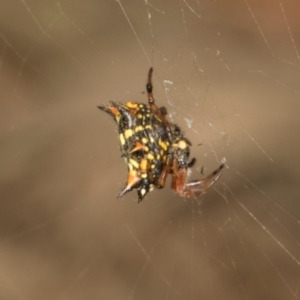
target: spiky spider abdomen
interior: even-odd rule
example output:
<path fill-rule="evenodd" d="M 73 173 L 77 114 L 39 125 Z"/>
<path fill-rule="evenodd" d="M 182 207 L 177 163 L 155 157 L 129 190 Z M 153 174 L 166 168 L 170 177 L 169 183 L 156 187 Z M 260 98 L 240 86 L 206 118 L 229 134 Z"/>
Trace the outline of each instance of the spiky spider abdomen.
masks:
<path fill-rule="evenodd" d="M 121 156 L 124 158 L 128 168 L 128 176 L 126 184 L 124 188 L 118 196 L 120 197 L 133 189 L 137 189 L 139 203 L 152 188 L 163 188 L 168 174 L 172 174 L 172 179 L 171 188 L 184 197 L 195 196 L 206 192 L 217 181 L 225 164 L 221 164 L 219 168 L 202 180 L 187 181 L 188 171 L 195 163 L 194 158 L 189 161 L 190 149 L 191 143 L 185 138 L 179 127 L 175 124 L 170 123 L 167 119 L 167 112 L 164 107 L 158 108 L 155 104 L 152 92 L 152 74 L 153 70 L 151 67 L 148 74 L 148 81 L 146 85 L 148 97 L 148 104 L 129 102 L 122 104 L 111 101 L 108 106 L 98 106 L 98 108 L 106 112 L 112 116 L 117 124 L 120 142 Z"/>
<path fill-rule="evenodd" d="M 128 167 L 128 178 L 126 187 L 119 195 L 119 197 L 134 188 L 138 189 L 138 198 L 141 200 L 154 186 L 158 186 L 158 180 L 160 177 L 167 160 L 170 146 L 168 131 L 162 120 L 150 110 L 150 106 L 140 103 L 128 102 L 125 104 L 120 104 L 115 102 L 111 102 L 108 106 L 99 108 L 110 114 L 117 123 L 119 136 L 121 155 L 124 159 Z"/>

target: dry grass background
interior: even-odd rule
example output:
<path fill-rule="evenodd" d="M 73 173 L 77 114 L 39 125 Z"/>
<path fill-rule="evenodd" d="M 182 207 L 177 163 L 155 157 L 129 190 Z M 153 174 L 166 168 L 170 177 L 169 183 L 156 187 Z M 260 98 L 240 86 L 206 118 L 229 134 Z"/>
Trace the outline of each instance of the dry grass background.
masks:
<path fill-rule="evenodd" d="M 299 55 L 299 4 L 290 0 L 283 3 L 266 1 L 189 2 L 151 1 L 148 9 L 143 1 L 121 2 L 136 33 L 130 27 L 117 1 L 83 1 L 76 4 L 72 1 L 0 1 L 1 108 L 0 113 L 1 164 L 0 255 L 0 299 L 290 299 L 299 299 L 299 205 Z M 152 193 L 138 206 L 135 191 L 120 200 L 115 198 L 126 176 L 126 169 L 120 156 L 113 122 L 95 107 L 112 99 L 123 102 L 129 99 L 145 102 L 145 79 L 150 63 L 155 67 L 154 84 L 158 104 L 166 106 L 194 144 L 192 150 L 198 161 L 198 169 L 192 174 L 196 179 L 203 164 L 207 173 L 217 167 L 224 156 L 229 166 L 213 191 L 198 200 L 182 200 L 167 188 Z M 274 235 L 274 239 L 242 208 L 241 203 Z M 184 118 L 193 120 L 192 130 L 188 128 Z M 173 85 L 164 85 L 164 79 L 174 81 Z M 152 62 L 147 60 L 141 44 Z M 196 93 L 195 99 L 186 88 Z M 149 22 L 147 8 L 152 17 Z"/>

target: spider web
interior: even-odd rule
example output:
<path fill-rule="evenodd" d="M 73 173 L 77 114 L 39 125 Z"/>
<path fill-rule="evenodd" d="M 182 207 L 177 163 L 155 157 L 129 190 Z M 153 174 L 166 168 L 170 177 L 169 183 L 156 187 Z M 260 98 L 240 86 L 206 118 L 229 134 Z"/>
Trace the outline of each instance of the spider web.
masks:
<path fill-rule="evenodd" d="M 220 1 L 181 0 L 175 1 L 83 1 L 76 3 L 70 0 L 50 1 L 21 0 L 17 1 L 1 0 L 0 54 L 1 86 L 1 192 L 0 299 L 252 299 L 300 299 L 300 267 L 299 142 L 295 133 L 299 128 L 300 91 L 299 86 L 300 47 L 299 32 L 299 3 L 295 1 L 256 1 L 252 0 Z M 182 199 L 170 190 L 170 180 L 163 190 L 153 192 L 138 206 L 135 191 L 120 199 L 115 199 L 126 178 L 126 168 L 120 158 L 116 130 L 111 119 L 97 110 L 96 106 L 111 100 L 122 102 L 129 100 L 146 102 L 145 83 L 149 66 L 154 66 L 154 93 L 158 106 L 166 106 L 171 120 L 180 126 L 193 145 L 191 155 L 197 159 L 191 178 L 196 179 L 209 174 L 226 159 L 223 175 L 207 194 L 195 199 Z"/>

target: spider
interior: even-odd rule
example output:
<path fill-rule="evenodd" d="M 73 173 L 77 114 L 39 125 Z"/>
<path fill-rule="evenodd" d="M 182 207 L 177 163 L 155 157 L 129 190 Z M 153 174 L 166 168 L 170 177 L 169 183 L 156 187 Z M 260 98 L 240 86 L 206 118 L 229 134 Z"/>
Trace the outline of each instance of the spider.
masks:
<path fill-rule="evenodd" d="M 146 87 L 148 98 L 148 104 L 133 102 L 129 102 L 123 104 L 112 101 L 106 106 L 98 106 L 98 108 L 113 117 L 118 127 L 121 155 L 123 157 L 128 168 L 128 175 L 126 185 L 117 197 L 120 197 L 133 189 L 137 189 L 138 199 L 138 203 L 155 187 L 159 189 L 164 187 L 168 174 L 172 176 L 171 188 L 177 192 L 180 196 L 185 197 L 196 196 L 207 192 L 219 178 L 225 165 L 221 163 L 220 167 L 203 179 L 188 181 L 188 170 L 195 164 L 196 158 L 189 159 L 191 143 L 184 135 L 178 126 L 168 121 L 167 116 L 167 111 L 165 107 L 157 108 L 153 95 L 152 76 L 153 68 L 149 69 Z"/>

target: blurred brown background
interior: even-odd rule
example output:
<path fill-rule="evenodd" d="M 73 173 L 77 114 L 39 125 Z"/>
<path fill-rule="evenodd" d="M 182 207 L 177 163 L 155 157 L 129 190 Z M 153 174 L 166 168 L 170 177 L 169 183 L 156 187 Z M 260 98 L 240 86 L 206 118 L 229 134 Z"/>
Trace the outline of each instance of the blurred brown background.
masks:
<path fill-rule="evenodd" d="M 299 129 L 300 90 L 299 86 L 300 44 L 299 2 L 291 0 L 283 1 L 131 1 L 37 1 L 32 0 L 16 1 L 0 0 L 0 69 L 1 83 L 0 137 L 1 141 L 0 299 L 293 299 L 300 299 L 299 284 L 300 280 Z M 197 199 L 182 199 L 171 191 L 168 183 L 165 189 L 153 192 L 138 206 L 135 191 L 120 199 L 115 199 L 126 178 L 126 167 L 120 157 L 116 129 L 112 120 L 95 107 L 110 100 L 123 102 L 127 100 L 146 101 L 145 88 L 146 75 L 150 66 L 154 66 L 154 91 L 158 105 L 166 106 L 172 120 L 180 125 L 193 144 L 192 153 L 197 159 L 192 178 L 201 178 L 201 166 L 208 175 L 226 157 L 227 166 L 221 178 L 209 193 Z"/>

